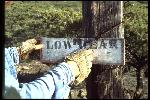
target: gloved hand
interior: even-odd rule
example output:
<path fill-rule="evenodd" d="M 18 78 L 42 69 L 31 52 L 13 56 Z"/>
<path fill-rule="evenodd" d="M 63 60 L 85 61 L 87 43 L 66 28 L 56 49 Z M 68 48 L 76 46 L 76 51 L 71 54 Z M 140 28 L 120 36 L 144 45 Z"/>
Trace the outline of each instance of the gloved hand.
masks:
<path fill-rule="evenodd" d="M 80 52 L 76 54 L 72 54 L 66 57 L 66 61 L 70 66 L 70 68 L 75 77 L 74 85 L 78 85 L 80 83 L 86 78 L 87 78 L 89 74 L 91 71 L 93 56 L 93 52 L 90 48 L 90 50 L 85 50 Z"/>
<path fill-rule="evenodd" d="M 19 53 L 20 59 L 23 60 L 27 58 L 29 54 L 30 53 L 34 50 L 37 50 L 43 48 L 44 46 L 45 45 L 41 44 L 36 45 L 37 41 L 36 39 L 29 39 L 24 42 L 22 42 L 21 46 L 17 47 L 17 49 Z"/>

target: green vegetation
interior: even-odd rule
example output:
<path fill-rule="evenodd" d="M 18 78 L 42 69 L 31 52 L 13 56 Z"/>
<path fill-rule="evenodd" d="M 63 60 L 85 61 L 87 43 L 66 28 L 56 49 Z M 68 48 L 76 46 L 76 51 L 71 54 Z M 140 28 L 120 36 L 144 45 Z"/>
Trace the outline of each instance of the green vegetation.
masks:
<path fill-rule="evenodd" d="M 124 17 L 125 23 L 124 25 L 125 29 L 125 33 L 126 49 L 125 47 L 126 53 L 126 64 L 127 66 L 135 68 L 136 74 L 136 79 L 137 83 L 136 86 L 136 90 L 133 97 L 134 99 L 138 99 L 142 97 L 143 96 L 144 88 L 144 73 L 145 71 L 145 76 L 148 76 L 148 6 L 146 2 L 128 1 L 126 2 L 124 2 Z"/>
<path fill-rule="evenodd" d="M 125 31 L 126 49 L 126 58 L 127 64 L 134 67 L 139 66 L 137 67 L 142 67 L 147 65 L 148 57 L 148 10 L 146 4 L 145 6 L 145 2 L 143 3 L 142 1 L 142 3 L 134 1 L 126 1 L 128 2 L 124 2 L 124 15 L 125 25 L 124 23 Z"/>
<path fill-rule="evenodd" d="M 69 1 L 58 1 L 60 2 L 52 1 L 14 1 L 14 2 L 11 6 L 11 8 L 7 9 L 6 14 L 5 20 L 5 24 L 6 46 L 15 46 L 19 43 L 27 39 L 39 36 L 59 37 L 70 37 L 74 36 L 75 37 L 81 34 L 81 21 L 80 19 L 82 18 L 81 7 L 81 2 Z"/>

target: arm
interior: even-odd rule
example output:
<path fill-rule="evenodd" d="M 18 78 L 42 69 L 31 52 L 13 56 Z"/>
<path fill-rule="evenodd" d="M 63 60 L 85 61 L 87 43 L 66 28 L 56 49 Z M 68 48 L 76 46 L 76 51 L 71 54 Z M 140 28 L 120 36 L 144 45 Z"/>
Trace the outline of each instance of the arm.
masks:
<path fill-rule="evenodd" d="M 16 47 L 10 47 L 12 48 L 8 47 L 10 48 L 5 48 L 5 72 L 11 75 L 16 79 L 17 79 L 16 68 L 15 69 L 15 64 L 19 64 L 19 55 L 17 50 Z"/>
<path fill-rule="evenodd" d="M 70 55 L 71 56 L 66 57 L 65 62 L 61 63 L 53 68 L 52 70 L 49 70 L 47 74 L 43 76 L 32 82 L 26 83 L 19 83 L 16 76 L 16 72 L 15 65 L 16 63 L 14 59 L 18 58 L 19 60 L 20 54 L 24 59 L 24 54 L 27 55 L 34 49 L 35 50 L 40 49 L 42 46 L 42 44 L 36 45 L 36 41 L 35 39 L 31 39 L 24 42 L 23 42 L 22 46 L 18 49 L 19 53 L 18 54 L 17 51 L 15 47 L 13 48 L 16 52 L 12 52 L 12 50 L 5 49 L 5 94 L 8 94 L 5 96 L 8 96 L 10 88 L 14 87 L 13 88 L 18 91 L 22 98 L 47 98 L 60 99 L 68 97 L 70 91 L 70 87 L 68 86 L 73 80 L 73 84 L 78 84 L 80 83 L 87 77 L 91 70 L 93 57 L 92 52 L 92 50 L 85 50 L 85 51 Z M 15 55 L 16 56 L 11 56 L 11 55 Z M 10 94 L 13 93 L 15 92 L 11 92 Z"/>
<path fill-rule="evenodd" d="M 65 95 L 68 96 L 70 89 L 70 87 L 68 86 L 71 81 L 73 81 L 74 77 L 72 74 L 70 68 L 69 70 L 69 65 L 65 63 L 62 63 L 56 66 L 51 70 L 49 70 L 47 74 L 42 77 L 41 77 L 34 81 L 29 83 L 21 83 L 19 84 L 17 79 L 14 78 L 16 77 L 12 77 L 13 75 L 14 74 L 10 73 L 11 70 L 15 70 L 15 63 L 13 59 L 14 59 L 18 58 L 17 53 L 18 52 L 13 52 L 9 51 L 9 49 L 5 49 L 5 87 L 9 87 L 8 88 L 12 86 L 13 87 L 17 90 L 22 98 L 63 98 Z M 16 56 L 11 57 L 10 54 L 15 55 L 16 53 Z M 15 51 L 16 48 L 13 48 L 14 50 Z M 12 66 L 12 68 L 9 67 Z"/>
<path fill-rule="evenodd" d="M 68 86 L 73 79 L 73 78 L 72 74 L 66 63 L 62 63 L 56 66 L 51 70 L 49 70 L 47 74 L 42 77 L 41 77 L 34 81 L 33 82 L 21 84 L 21 85 L 20 91 L 21 97 L 26 98 L 49 98 L 58 99 L 62 99 L 66 98 L 64 96 L 68 97 L 70 91 L 70 87 Z"/>

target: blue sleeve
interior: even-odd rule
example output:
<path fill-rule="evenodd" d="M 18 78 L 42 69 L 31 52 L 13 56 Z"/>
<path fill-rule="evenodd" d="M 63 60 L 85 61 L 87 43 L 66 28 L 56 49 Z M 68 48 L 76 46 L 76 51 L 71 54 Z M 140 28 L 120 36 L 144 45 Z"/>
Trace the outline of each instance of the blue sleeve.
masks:
<path fill-rule="evenodd" d="M 14 73 L 10 73 L 10 67 L 11 65 L 13 69 L 14 67 L 16 62 L 12 62 L 16 60 L 11 60 L 11 62 L 8 61 L 11 59 L 12 59 L 9 54 L 10 54 L 10 50 L 9 52 L 8 49 L 5 49 L 5 79 L 6 79 L 5 83 L 5 87 L 10 88 L 8 87 L 13 87 L 17 90 L 21 97 L 22 98 L 39 98 L 44 99 L 44 98 L 48 99 L 52 98 L 53 99 L 63 99 L 68 97 L 70 91 L 70 87 L 68 86 L 73 79 L 74 81 L 74 77 L 71 72 L 71 71 L 68 66 L 67 63 L 64 62 L 59 64 L 59 65 L 54 66 L 53 69 L 49 70 L 43 77 L 38 78 L 34 81 L 27 83 L 18 83 L 18 80 L 13 77 L 13 74 L 17 71 L 14 71 Z M 5 91 L 7 91 L 6 88 Z M 14 57 L 13 59 L 15 59 Z M 7 81 L 8 80 L 10 81 Z"/>
<path fill-rule="evenodd" d="M 17 77 L 15 65 L 18 64 L 19 64 L 19 55 L 17 50 L 16 47 L 11 47 L 13 48 L 5 48 L 5 73 L 6 71 L 5 75 L 6 73 L 12 75 L 16 80 L 17 78 Z"/>

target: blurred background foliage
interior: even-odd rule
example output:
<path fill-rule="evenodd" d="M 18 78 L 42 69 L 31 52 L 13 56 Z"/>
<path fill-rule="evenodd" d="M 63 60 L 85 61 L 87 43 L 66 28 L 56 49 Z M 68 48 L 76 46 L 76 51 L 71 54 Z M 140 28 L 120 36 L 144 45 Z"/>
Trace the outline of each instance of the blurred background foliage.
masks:
<path fill-rule="evenodd" d="M 5 45 L 6 47 L 11 46 L 15 46 L 19 45 L 19 43 L 27 39 L 39 36 L 58 37 L 79 37 L 77 36 L 81 35 L 81 20 L 82 16 L 81 9 L 82 5 L 81 2 L 73 1 L 27 1 L 14 1 L 10 8 L 5 10 L 5 34 L 6 38 Z"/>
<path fill-rule="evenodd" d="M 124 18 L 125 22 L 124 25 L 125 35 L 126 49 L 125 47 L 126 53 L 126 61 L 128 65 L 136 67 L 134 66 L 138 65 L 142 67 L 145 66 L 149 67 L 148 66 L 148 33 L 148 2 L 144 1 L 138 1 L 140 2 L 134 1 L 124 1 Z M 146 63 L 143 66 L 142 61 Z"/>

